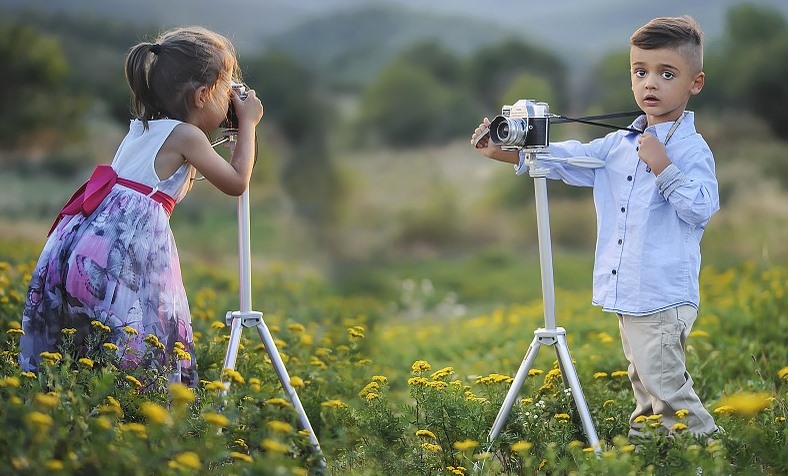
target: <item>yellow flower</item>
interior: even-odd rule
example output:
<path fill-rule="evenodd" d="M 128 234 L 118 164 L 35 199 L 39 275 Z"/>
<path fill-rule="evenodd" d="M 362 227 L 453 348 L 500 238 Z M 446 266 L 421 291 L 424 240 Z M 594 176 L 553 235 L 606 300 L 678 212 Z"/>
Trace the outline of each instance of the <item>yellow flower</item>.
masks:
<path fill-rule="evenodd" d="M 96 425 L 100 428 L 104 430 L 108 430 L 112 427 L 112 423 L 111 422 L 108 418 L 101 416 L 99 416 L 99 417 L 95 419 Z"/>
<path fill-rule="evenodd" d="M 694 330 L 690 332 L 689 336 L 692 337 L 709 337 L 710 335 L 709 333 L 703 330 Z"/>
<path fill-rule="evenodd" d="M 20 375 L 24 377 L 34 379 L 36 378 L 36 374 L 32 372 L 22 372 Z M 0 384 L 1 387 L 3 385 L 1 384 Z"/>
<path fill-rule="evenodd" d="M 5 387 L 13 388 L 17 388 L 21 385 L 21 381 L 17 377 L 13 376 L 10 376 L 0 379 L 0 388 Z"/>
<path fill-rule="evenodd" d="M 343 402 L 339 400 L 327 400 L 329 401 L 321 402 L 321 407 L 332 408 L 347 408 L 347 405 Z"/>
<path fill-rule="evenodd" d="M 734 408 L 734 413 L 745 416 L 753 416 L 771 405 L 770 394 L 765 392 L 754 393 L 746 392 L 741 392 L 724 398 L 721 402 L 721 406 Z"/>
<path fill-rule="evenodd" d="M 653 421 L 657 421 L 661 420 L 662 416 L 662 414 L 655 414 L 651 415 L 650 414 L 647 418 L 646 416 L 646 420 Z"/>
<path fill-rule="evenodd" d="M 430 377 L 434 380 L 441 380 L 445 378 L 454 373 L 454 368 L 452 367 L 445 367 L 435 372 Z"/>
<path fill-rule="evenodd" d="M 685 409 L 680 409 L 675 412 L 676 416 L 681 419 L 685 418 L 689 413 L 689 410 Z"/>
<path fill-rule="evenodd" d="M 424 450 L 437 453 L 438 452 L 442 451 L 442 449 L 439 445 L 425 442 L 421 444 L 421 446 Z"/>
<path fill-rule="evenodd" d="M 612 399 L 608 399 L 603 402 L 603 407 L 607 407 L 607 406 L 615 404 L 615 400 Z"/>
<path fill-rule="evenodd" d="M 118 349 L 117 345 L 108 342 L 101 345 L 106 349 L 110 351 L 117 351 Z"/>
<path fill-rule="evenodd" d="M 348 328 L 347 331 L 351 340 L 357 340 L 363 338 L 364 338 L 364 333 L 360 330 L 359 326 L 357 326 L 352 328 Z"/>
<path fill-rule="evenodd" d="M 226 427 L 229 423 L 229 419 L 223 415 L 213 412 L 207 412 L 202 415 L 205 422 L 217 427 Z"/>
<path fill-rule="evenodd" d="M 614 377 L 627 377 L 628 375 L 627 371 L 623 370 L 618 370 L 620 371 L 615 371 L 611 373 L 611 376 Z"/>
<path fill-rule="evenodd" d="M 94 364 L 94 361 L 88 358 L 84 357 L 82 358 L 80 358 L 78 362 L 83 365 L 90 368 L 93 368 Z"/>
<path fill-rule="evenodd" d="M 371 392 L 379 391 L 380 387 L 380 385 L 376 382 L 370 382 L 360 391 L 358 395 L 359 397 L 363 397 L 367 394 Z"/>
<path fill-rule="evenodd" d="M 288 434 L 293 432 L 293 427 L 289 423 L 277 420 L 267 421 L 266 425 L 271 431 L 278 433 Z"/>
<path fill-rule="evenodd" d="M 282 443 L 272 439 L 264 439 L 260 445 L 263 449 L 270 452 L 279 453 L 286 453 L 289 449 L 288 445 Z"/>
<path fill-rule="evenodd" d="M 290 379 L 290 384 L 295 388 L 301 388 L 305 387 L 305 383 L 303 379 L 300 377 L 296 376 L 292 376 Z M 250 378 L 250 382 L 251 384 L 251 380 Z"/>
<path fill-rule="evenodd" d="M 608 377 L 608 374 L 605 372 L 597 372 L 593 374 L 593 378 L 595 379 L 599 379 Z"/>
<path fill-rule="evenodd" d="M 422 429 L 416 431 L 415 435 L 418 437 L 422 437 L 426 438 L 435 439 L 436 437 L 434 433 L 428 430 Z"/>
<path fill-rule="evenodd" d="M 239 384 L 243 384 L 245 381 L 242 375 L 237 371 L 233 369 L 229 368 L 225 368 L 223 372 L 224 376 L 233 382 Z"/>
<path fill-rule="evenodd" d="M 642 423 L 646 421 L 647 419 L 647 417 L 643 415 L 639 415 L 639 416 L 635 418 L 633 422 L 636 423 Z"/>
<path fill-rule="evenodd" d="M 459 451 L 471 450 L 477 447 L 479 443 L 473 440 L 467 439 L 462 441 L 458 441 L 453 444 L 453 447 Z"/>
<path fill-rule="evenodd" d="M 380 375 L 376 375 L 371 378 L 371 379 L 373 382 L 377 382 L 383 384 L 385 384 L 387 381 L 387 377 Z"/>
<path fill-rule="evenodd" d="M 680 422 L 673 425 L 672 424 L 671 430 L 677 432 L 686 430 L 689 427 L 685 424 Z"/>
<path fill-rule="evenodd" d="M 139 437 L 143 439 L 147 437 L 147 431 L 145 426 L 139 423 L 132 422 L 130 423 L 121 423 L 118 428 L 122 431 L 136 434 Z"/>
<path fill-rule="evenodd" d="M 293 333 L 301 333 L 305 332 L 305 328 L 302 324 L 298 323 L 292 323 L 287 326 L 289 331 Z"/>
<path fill-rule="evenodd" d="M 160 425 L 167 425 L 172 424 L 172 419 L 167 409 L 156 403 L 150 402 L 145 402 L 140 407 L 141 413 L 152 423 Z"/>
<path fill-rule="evenodd" d="M 61 354 L 57 352 L 51 353 L 53 352 L 41 352 L 39 355 L 46 363 L 53 364 L 57 362 L 62 358 L 62 354 Z"/>
<path fill-rule="evenodd" d="M 48 427 L 52 425 L 53 421 L 50 416 L 37 411 L 34 411 L 27 414 L 25 418 L 31 424 L 37 426 L 44 427 Z"/>
<path fill-rule="evenodd" d="M 234 451 L 230 452 L 230 457 L 237 461 L 241 461 L 249 463 L 252 463 L 253 461 L 252 457 L 247 454 L 242 453 Z"/>
<path fill-rule="evenodd" d="M 571 418 L 570 417 L 568 414 L 564 413 L 554 414 L 554 418 L 560 421 L 567 421 Z"/>
<path fill-rule="evenodd" d="M 125 332 L 130 335 L 138 335 L 138 331 L 133 327 L 131 326 L 125 326 L 126 327 L 123 327 L 124 332 Z"/>
<path fill-rule="evenodd" d="M 788 379 L 788 366 L 786 366 L 779 370 L 778 373 L 779 378 L 784 379 Z"/>
<path fill-rule="evenodd" d="M 211 390 L 225 391 L 227 388 L 223 382 L 216 380 L 218 381 L 205 382 L 204 385 L 205 389 L 210 391 Z"/>
<path fill-rule="evenodd" d="M 37 393 L 34 398 L 36 404 L 42 407 L 49 409 L 56 408 L 59 404 L 59 398 L 56 394 L 50 393 L 42 394 L 44 393 Z"/>
<path fill-rule="evenodd" d="M 736 412 L 736 409 L 731 406 L 723 405 L 718 407 L 713 410 L 713 413 L 720 414 L 732 414 Z"/>
<path fill-rule="evenodd" d="M 47 470 L 54 471 L 59 471 L 63 469 L 64 469 L 64 464 L 61 460 L 55 459 L 50 459 L 44 463 L 44 467 L 45 466 Z"/>
<path fill-rule="evenodd" d="M 530 398 L 526 398 L 528 397 L 524 398 L 523 398 L 520 400 L 521 404 L 526 405 L 533 403 L 533 400 Z"/>
<path fill-rule="evenodd" d="M 283 398 L 279 397 L 275 397 L 265 400 L 265 403 L 271 405 L 280 407 L 285 408 L 291 406 L 290 402 Z"/>
<path fill-rule="evenodd" d="M 373 400 L 379 398 L 379 394 L 374 392 L 370 392 L 366 394 L 365 398 L 368 402 Z"/>
<path fill-rule="evenodd" d="M 186 405 L 195 401 L 195 397 L 194 393 L 190 388 L 183 384 L 179 383 L 174 383 L 170 385 L 169 389 L 173 404 L 176 406 L 182 406 Z"/>
<path fill-rule="evenodd" d="M 539 369 L 530 369 L 528 372 L 528 376 L 536 376 L 540 375 L 544 373 L 543 370 Z"/>
<path fill-rule="evenodd" d="M 411 370 L 412 368 L 412 373 L 417 374 L 424 372 L 427 372 L 431 370 L 431 366 L 427 361 L 421 360 L 416 360 L 412 365 Z"/>
<path fill-rule="evenodd" d="M 201 462 L 199 457 L 197 453 L 189 451 L 186 451 L 175 456 L 168 464 L 170 468 L 176 469 L 181 468 L 185 468 L 193 470 L 201 470 Z"/>
<path fill-rule="evenodd" d="M 137 379 L 133 376 L 129 375 L 127 375 L 123 378 L 128 382 L 139 388 L 143 387 L 142 386 L 142 383 Z"/>
<path fill-rule="evenodd" d="M 516 452 L 517 453 L 525 453 L 529 451 L 533 446 L 534 445 L 530 442 L 522 440 L 520 440 L 512 445 L 511 447 L 512 451 Z"/>

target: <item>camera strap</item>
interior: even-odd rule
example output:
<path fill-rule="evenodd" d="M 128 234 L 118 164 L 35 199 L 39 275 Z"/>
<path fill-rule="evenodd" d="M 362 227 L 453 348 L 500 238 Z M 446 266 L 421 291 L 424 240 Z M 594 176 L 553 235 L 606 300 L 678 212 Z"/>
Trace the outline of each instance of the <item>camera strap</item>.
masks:
<path fill-rule="evenodd" d="M 624 130 L 640 134 L 644 131 L 633 128 L 598 122 L 595 121 L 599 120 L 610 119 L 622 117 L 632 117 L 641 115 L 643 111 L 629 111 L 627 112 L 623 112 L 574 118 L 558 115 L 551 115 L 550 122 L 556 124 L 574 122 L 621 130 Z"/>

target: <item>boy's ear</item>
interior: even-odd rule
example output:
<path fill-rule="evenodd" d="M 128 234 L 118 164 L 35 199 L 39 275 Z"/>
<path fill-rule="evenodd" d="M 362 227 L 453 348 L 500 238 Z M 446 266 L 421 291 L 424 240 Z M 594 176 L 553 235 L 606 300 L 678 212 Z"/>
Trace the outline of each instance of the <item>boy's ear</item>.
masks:
<path fill-rule="evenodd" d="M 705 83 L 705 73 L 701 71 L 697 74 L 693 80 L 690 91 L 692 95 L 697 95 L 702 89 Z"/>

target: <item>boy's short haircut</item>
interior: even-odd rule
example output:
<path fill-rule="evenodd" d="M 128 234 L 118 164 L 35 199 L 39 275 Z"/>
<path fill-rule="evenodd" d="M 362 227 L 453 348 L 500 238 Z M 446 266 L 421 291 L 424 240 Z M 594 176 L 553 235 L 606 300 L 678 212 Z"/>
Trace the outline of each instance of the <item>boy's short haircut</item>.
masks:
<path fill-rule="evenodd" d="M 703 50 L 702 41 L 703 33 L 697 22 L 691 16 L 682 16 L 680 17 L 661 17 L 653 19 L 634 32 L 630 39 L 630 45 L 646 50 L 664 48 L 674 49 L 686 57 L 695 74 L 703 70 Z"/>

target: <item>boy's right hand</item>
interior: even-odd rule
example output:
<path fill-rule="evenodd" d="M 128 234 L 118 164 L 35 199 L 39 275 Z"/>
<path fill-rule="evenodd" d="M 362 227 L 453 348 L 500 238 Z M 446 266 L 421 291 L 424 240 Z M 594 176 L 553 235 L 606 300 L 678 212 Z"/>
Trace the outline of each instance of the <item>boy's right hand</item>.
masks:
<path fill-rule="evenodd" d="M 232 99 L 235 112 L 238 119 L 239 125 L 250 123 L 253 126 L 257 125 L 260 121 L 264 113 L 264 109 L 260 99 L 256 97 L 256 92 L 253 89 L 247 90 L 245 99 L 241 99 L 235 90 L 232 91 Z"/>
<path fill-rule="evenodd" d="M 475 130 L 471 138 L 471 143 L 479 153 L 488 158 L 508 163 L 517 164 L 519 161 L 519 155 L 517 151 L 503 150 L 500 146 L 493 143 L 490 139 L 490 135 L 489 131 L 490 123 L 489 119 L 485 117 L 484 119 Z"/>

